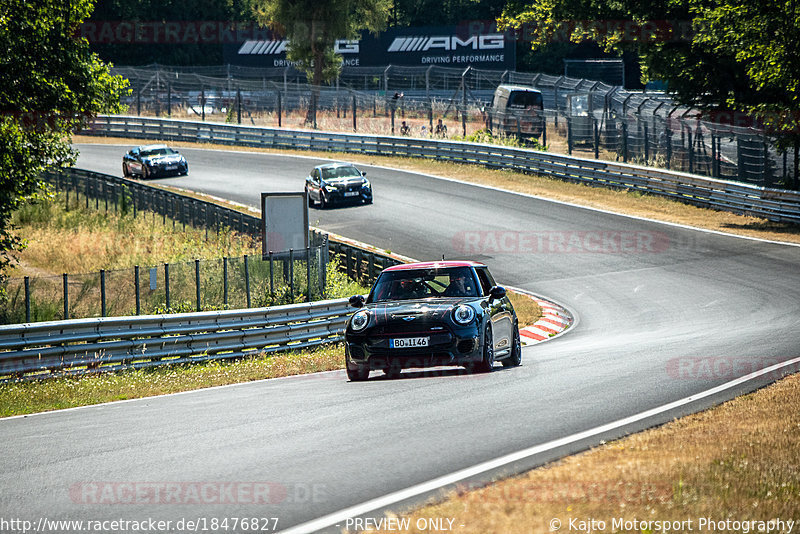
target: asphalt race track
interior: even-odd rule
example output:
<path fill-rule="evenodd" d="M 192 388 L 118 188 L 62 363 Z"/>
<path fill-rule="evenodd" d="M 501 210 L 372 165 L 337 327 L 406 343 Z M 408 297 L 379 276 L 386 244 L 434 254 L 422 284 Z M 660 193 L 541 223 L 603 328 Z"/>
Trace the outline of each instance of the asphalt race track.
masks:
<path fill-rule="evenodd" d="M 410 173 L 364 166 L 376 192 L 374 205 L 310 211 L 314 226 L 419 259 L 470 258 L 487 262 L 498 281 L 551 297 L 575 311 L 579 323 L 563 337 L 524 350 L 522 367 L 472 376 L 456 371 L 406 373 L 398 380 L 385 380 L 378 371 L 367 383 L 349 383 L 342 372 L 266 381 L 0 421 L 3 450 L 0 461 L 0 517 L 82 519 L 146 519 L 169 520 L 235 517 L 276 517 L 281 530 L 497 457 L 618 420 L 698 393 L 768 365 L 800 357 L 800 247 L 749 240 L 626 217 Z M 257 206 L 261 191 L 302 191 L 305 175 L 321 159 L 262 154 L 182 149 L 190 164 L 190 176 L 157 180 Z M 163 486 L 177 482 L 204 484 L 211 504 L 200 505 L 184 492 L 179 503 L 125 502 L 129 484 Z M 122 146 L 82 145 L 78 167 L 121 175 Z M 608 434 L 606 438 L 642 428 L 750 390 L 776 377 L 771 375 Z M 478 481 L 534 465 L 601 440 L 596 436 L 473 478 Z M 270 503 L 250 504 L 251 482 L 269 482 Z M 216 504 L 213 495 L 223 481 L 239 485 Z"/>

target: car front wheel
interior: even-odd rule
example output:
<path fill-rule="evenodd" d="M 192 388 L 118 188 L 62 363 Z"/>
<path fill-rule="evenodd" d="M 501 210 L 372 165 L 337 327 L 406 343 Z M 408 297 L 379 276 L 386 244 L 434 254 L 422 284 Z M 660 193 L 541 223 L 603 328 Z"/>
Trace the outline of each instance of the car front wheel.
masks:
<path fill-rule="evenodd" d="M 122 167 L 123 176 L 126 177 L 126 178 L 131 176 L 131 174 L 126 163 L 124 163 L 123 162 Z"/>
<path fill-rule="evenodd" d="M 142 178 L 146 180 L 147 179 L 150 177 L 150 172 L 147 166 L 143 164 L 142 169 Z"/>
<path fill-rule="evenodd" d="M 503 360 L 502 360 L 503 367 L 513 367 L 521 365 L 522 352 L 521 342 L 518 324 L 515 324 L 514 331 L 513 345 L 509 357 Z"/>
<path fill-rule="evenodd" d="M 487 324 L 484 339 L 482 360 L 475 365 L 475 369 L 477 372 L 486 373 L 492 370 L 494 363 L 494 353 L 493 336 L 491 326 L 491 324 Z"/>

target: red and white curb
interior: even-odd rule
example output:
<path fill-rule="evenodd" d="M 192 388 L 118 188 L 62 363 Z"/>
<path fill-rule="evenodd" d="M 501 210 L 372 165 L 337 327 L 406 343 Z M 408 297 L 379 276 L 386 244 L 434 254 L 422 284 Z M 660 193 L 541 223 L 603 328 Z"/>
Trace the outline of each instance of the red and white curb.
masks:
<path fill-rule="evenodd" d="M 553 302 L 549 301 L 525 291 L 514 289 L 514 291 L 527 295 L 538 304 L 542 311 L 542 317 L 532 325 L 519 328 L 521 341 L 524 346 L 538 344 L 562 333 L 570 327 L 574 321 L 572 314 L 565 308 Z"/>

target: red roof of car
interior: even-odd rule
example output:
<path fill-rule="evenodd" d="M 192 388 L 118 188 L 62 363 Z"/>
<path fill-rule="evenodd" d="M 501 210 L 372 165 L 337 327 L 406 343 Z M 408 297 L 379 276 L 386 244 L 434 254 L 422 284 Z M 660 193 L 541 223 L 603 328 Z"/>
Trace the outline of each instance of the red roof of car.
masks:
<path fill-rule="evenodd" d="M 460 267 L 484 267 L 485 265 L 481 263 L 472 261 L 439 261 L 435 262 L 427 262 L 411 263 L 396 265 L 385 269 L 385 271 L 393 271 L 417 269 L 438 269 Z"/>

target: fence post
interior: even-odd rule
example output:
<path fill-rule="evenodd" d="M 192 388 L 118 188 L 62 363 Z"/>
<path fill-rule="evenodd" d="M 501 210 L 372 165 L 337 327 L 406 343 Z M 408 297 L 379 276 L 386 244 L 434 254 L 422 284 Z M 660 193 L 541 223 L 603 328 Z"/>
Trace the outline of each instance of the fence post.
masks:
<path fill-rule="evenodd" d="M 223 256 L 223 303 L 226 310 L 228 306 L 228 258 Z"/>
<path fill-rule="evenodd" d="M 274 303 L 274 263 L 273 252 L 269 250 L 269 265 L 270 287 L 270 298 Z"/>
<path fill-rule="evenodd" d="M 672 147 L 672 138 L 671 131 L 668 126 L 665 126 L 666 151 L 666 167 L 668 170 L 671 169 Z M 713 135 L 712 140 L 713 142 Z"/>
<path fill-rule="evenodd" d="M 171 83 L 167 83 L 167 116 L 171 118 L 171 100 L 172 96 L 171 87 Z"/>
<path fill-rule="evenodd" d="M 169 275 L 169 264 L 165 262 L 164 266 L 165 278 L 165 302 L 167 313 L 171 308 L 170 298 Z"/>
<path fill-rule="evenodd" d="M 136 93 L 136 102 L 137 116 L 141 116 L 141 89 L 138 89 Z"/>
<path fill-rule="evenodd" d="M 353 131 L 357 131 L 357 101 L 355 93 L 352 96 L 352 111 Z"/>
<path fill-rule="evenodd" d="M 204 86 L 201 85 L 201 96 L 200 94 L 201 102 L 201 120 L 205 122 L 205 95 Z"/>
<path fill-rule="evenodd" d="M 237 124 L 241 124 L 242 106 L 241 92 L 240 89 L 237 89 Z"/>
<path fill-rule="evenodd" d="M 542 112 L 543 127 L 542 130 L 542 146 L 543 148 L 547 146 L 547 118 L 544 114 L 544 112 Z"/>
<path fill-rule="evenodd" d="M 244 255 L 245 278 L 246 300 L 246 307 L 251 309 L 251 295 L 250 289 L 249 266 L 249 260 L 248 255 Z"/>
<path fill-rule="evenodd" d="M 688 143 L 689 147 L 688 161 L 689 167 L 689 173 L 694 173 L 694 159 L 693 142 L 691 129 L 688 129 L 687 134 Z M 741 175 L 741 164 L 740 166 L 740 177 Z"/>
<path fill-rule="evenodd" d="M 24 276 L 24 286 L 25 308 L 25 322 L 30 324 L 30 280 L 29 276 Z"/>
<path fill-rule="evenodd" d="M 134 281 L 135 291 L 135 295 L 136 315 L 140 315 L 140 270 L 139 265 L 136 265 L 134 269 L 135 280 Z"/>
<path fill-rule="evenodd" d="M 277 97 L 277 110 L 278 128 L 282 127 L 282 93 L 278 90 Z"/>
<path fill-rule="evenodd" d="M 201 301 L 200 280 L 200 268 L 199 270 L 200 263 L 200 259 L 195 259 L 195 274 L 196 296 L 196 311 L 201 312 Z"/>
<path fill-rule="evenodd" d="M 68 273 L 63 273 L 63 310 L 64 320 L 69 320 L 69 305 L 68 282 Z"/>
<path fill-rule="evenodd" d="M 391 106 L 390 116 L 391 118 L 391 134 L 394 135 L 395 131 L 395 107 Z"/>
<path fill-rule="evenodd" d="M 623 158 L 623 162 L 628 163 L 628 143 L 627 126 L 627 122 L 623 121 L 621 124 L 623 137 L 622 138 Z"/>
<path fill-rule="evenodd" d="M 306 247 L 306 264 L 307 286 L 307 293 L 306 302 L 311 302 L 311 287 L 312 289 L 311 280 L 311 268 L 310 261 L 311 263 L 310 251 L 310 247 Z"/>
<path fill-rule="evenodd" d="M 568 116 L 566 120 L 567 126 L 567 132 L 568 154 L 572 155 L 573 146 L 572 135 L 572 129 L 571 124 L 572 122 Z"/>
<path fill-rule="evenodd" d="M 293 249 L 290 248 L 289 253 L 289 271 L 290 293 L 290 303 L 294 303 L 294 254 Z"/>
<path fill-rule="evenodd" d="M 101 316 L 106 318 L 106 289 L 105 270 L 101 268 L 100 272 L 101 306 Z"/>
<path fill-rule="evenodd" d="M 592 120 L 593 125 L 594 143 L 594 155 L 595 159 L 599 159 L 599 133 L 598 124 L 596 119 L 593 115 Z"/>
<path fill-rule="evenodd" d="M 649 143 L 648 126 L 646 122 L 643 124 L 644 132 L 644 160 L 646 166 L 649 161 Z"/>

